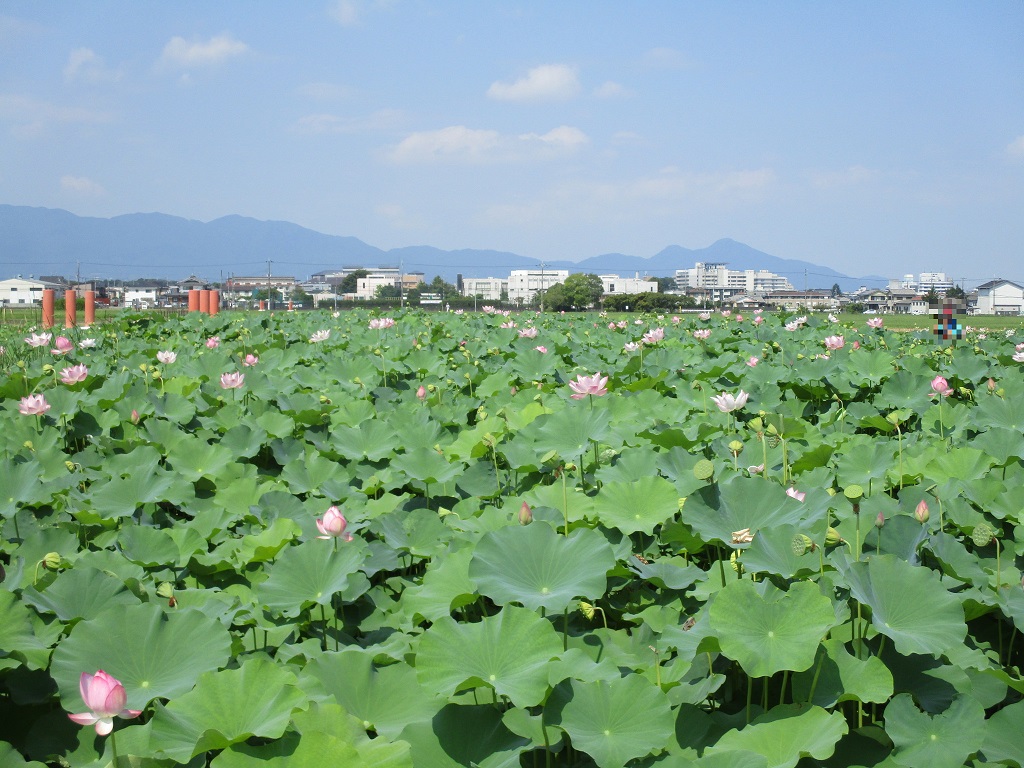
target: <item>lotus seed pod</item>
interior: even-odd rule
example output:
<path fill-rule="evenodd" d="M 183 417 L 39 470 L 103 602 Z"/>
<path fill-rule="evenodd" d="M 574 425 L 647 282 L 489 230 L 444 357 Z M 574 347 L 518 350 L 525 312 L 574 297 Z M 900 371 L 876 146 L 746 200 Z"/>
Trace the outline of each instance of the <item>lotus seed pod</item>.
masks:
<path fill-rule="evenodd" d="M 49 552 L 44 557 L 42 561 L 45 567 L 51 570 L 55 570 L 61 566 L 62 558 L 60 554 L 56 552 Z"/>
<path fill-rule="evenodd" d="M 696 478 L 700 480 L 708 480 L 712 478 L 714 474 L 714 464 L 710 461 L 706 459 L 701 459 L 694 465 L 693 472 Z"/>
<path fill-rule="evenodd" d="M 166 599 L 173 597 L 174 592 L 173 585 L 169 582 L 160 582 L 157 586 L 156 592 L 157 596 Z"/>
<path fill-rule="evenodd" d="M 915 508 L 914 516 L 917 521 L 922 524 L 926 523 L 930 517 L 928 505 L 924 499 L 922 499 Z"/>
<path fill-rule="evenodd" d="M 45 374 L 51 374 L 55 369 L 53 365 L 47 363 L 42 366 L 42 369 Z"/>
<path fill-rule="evenodd" d="M 859 485 L 853 484 L 844 489 L 844 494 L 849 501 L 855 502 L 863 497 L 863 488 Z"/>
<path fill-rule="evenodd" d="M 798 556 L 802 555 L 808 550 L 812 551 L 817 547 L 811 538 L 804 534 L 796 534 L 793 538 L 791 545 L 792 550 L 794 555 Z"/>
<path fill-rule="evenodd" d="M 971 538 L 975 545 L 979 547 L 985 546 L 991 542 L 995 535 L 995 530 L 986 522 L 980 522 L 973 530 Z"/>
<path fill-rule="evenodd" d="M 730 451 L 735 454 L 739 454 L 743 448 L 743 443 L 738 440 L 732 440 L 728 445 Z"/>
<path fill-rule="evenodd" d="M 835 488 L 831 487 L 830 486 L 827 490 L 828 495 L 833 497 L 835 496 L 837 492 Z"/>
<path fill-rule="evenodd" d="M 830 526 L 827 530 L 825 541 L 826 546 L 833 547 L 845 543 L 837 530 Z"/>
<path fill-rule="evenodd" d="M 580 600 L 579 603 L 579 608 L 584 617 L 589 620 L 593 620 L 595 613 L 595 609 L 593 605 L 585 601 Z"/>

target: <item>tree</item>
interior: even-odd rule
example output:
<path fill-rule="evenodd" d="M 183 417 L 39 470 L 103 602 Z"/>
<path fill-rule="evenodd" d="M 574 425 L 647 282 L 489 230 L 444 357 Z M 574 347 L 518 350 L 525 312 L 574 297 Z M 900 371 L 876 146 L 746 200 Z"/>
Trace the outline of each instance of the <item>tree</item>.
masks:
<path fill-rule="evenodd" d="M 423 293 L 431 293 L 440 295 L 442 299 L 450 298 L 459 294 L 458 290 L 456 286 L 445 281 L 442 276 L 437 274 L 429 284 L 425 284 L 423 288 L 421 289 Z"/>
<path fill-rule="evenodd" d="M 932 287 L 923 297 L 930 305 L 937 305 L 940 301 L 940 297 L 936 290 Z"/>
<path fill-rule="evenodd" d="M 397 285 L 378 285 L 375 292 L 375 298 L 381 299 L 390 298 L 400 298 L 400 292 Z"/>
<path fill-rule="evenodd" d="M 946 296 L 949 298 L 964 299 L 966 298 L 966 293 L 962 287 L 955 285 L 946 292 Z"/>
<path fill-rule="evenodd" d="M 841 288 L 838 283 L 834 283 L 831 289 L 831 298 L 837 298 L 841 296 L 842 292 Z"/>
<path fill-rule="evenodd" d="M 295 306 L 302 305 L 308 307 L 313 307 L 313 297 L 300 286 L 297 286 L 291 293 L 289 297 Z"/>
<path fill-rule="evenodd" d="M 658 285 L 658 292 L 663 293 L 676 290 L 676 283 L 674 277 L 650 277 L 646 279 L 651 282 L 656 282 Z"/>
<path fill-rule="evenodd" d="M 599 276 L 595 274 L 574 273 L 568 276 L 561 285 L 568 308 L 575 308 L 579 310 L 584 310 L 599 302 L 603 294 L 603 285 Z M 553 303 L 550 308 L 555 309 Z M 546 300 L 545 305 L 549 304 Z"/>
<path fill-rule="evenodd" d="M 370 273 L 365 269 L 357 269 L 346 275 L 338 285 L 336 290 L 337 294 L 356 293 L 358 285 L 358 279 L 365 277 Z"/>

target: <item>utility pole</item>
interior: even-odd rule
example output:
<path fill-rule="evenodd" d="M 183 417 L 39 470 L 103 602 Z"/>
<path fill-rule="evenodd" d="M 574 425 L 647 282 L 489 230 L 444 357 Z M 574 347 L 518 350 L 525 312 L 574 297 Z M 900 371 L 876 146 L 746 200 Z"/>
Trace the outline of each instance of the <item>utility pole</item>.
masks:
<path fill-rule="evenodd" d="M 404 259 L 400 259 L 400 278 L 399 282 L 400 298 L 400 309 L 404 309 Z"/>
<path fill-rule="evenodd" d="M 542 261 L 540 265 L 541 269 L 540 292 L 540 310 L 542 314 L 544 311 L 544 305 L 545 275 L 545 268 L 546 264 Z"/>
<path fill-rule="evenodd" d="M 273 311 L 273 300 L 271 284 L 271 260 L 267 259 L 267 281 L 268 311 Z"/>

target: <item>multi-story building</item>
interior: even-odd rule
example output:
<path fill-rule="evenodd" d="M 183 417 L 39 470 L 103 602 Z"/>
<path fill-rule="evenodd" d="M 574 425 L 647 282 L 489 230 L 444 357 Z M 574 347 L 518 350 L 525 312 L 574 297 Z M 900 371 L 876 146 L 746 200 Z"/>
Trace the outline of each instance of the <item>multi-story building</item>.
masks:
<path fill-rule="evenodd" d="M 31 278 L 27 279 L 18 277 L 0 281 L 0 305 L 12 306 L 40 304 L 42 299 L 42 293 L 44 289 L 62 290 L 67 287 L 57 284 Z"/>
<path fill-rule="evenodd" d="M 491 277 L 487 278 L 462 278 L 462 295 L 469 297 L 475 296 L 483 300 L 492 301 L 500 301 L 503 294 L 508 294 L 509 284 L 508 279 Z"/>
<path fill-rule="evenodd" d="M 681 291 L 688 289 L 704 289 L 716 301 L 723 301 L 735 295 L 743 293 L 767 293 L 776 291 L 795 290 L 788 279 L 766 270 L 728 270 L 725 263 L 711 263 L 697 262 L 693 268 L 675 271 L 676 288 Z"/>
<path fill-rule="evenodd" d="M 368 272 L 366 276 L 358 278 L 355 297 L 359 299 L 371 299 L 376 297 L 378 288 L 385 287 L 400 288 L 404 292 L 417 288 L 424 282 L 424 275 L 420 272 L 403 272 L 397 267 L 381 267 Z"/>
<path fill-rule="evenodd" d="M 228 278 L 225 283 L 225 290 L 237 293 L 245 293 L 258 290 L 275 289 L 291 290 L 298 284 L 294 276 L 265 276 L 233 276 Z"/>
<path fill-rule="evenodd" d="M 604 295 L 624 294 L 628 295 L 658 291 L 658 283 L 652 280 L 642 279 L 637 276 L 633 278 L 623 278 L 617 275 L 600 275 Z"/>
<path fill-rule="evenodd" d="M 926 294 L 933 290 L 937 293 L 943 295 L 955 286 L 953 282 L 944 272 L 926 272 L 919 274 L 917 284 L 915 288 L 920 293 Z"/>
<path fill-rule="evenodd" d="M 540 268 L 536 269 L 513 270 L 508 279 L 508 296 L 510 301 L 524 304 L 530 304 L 538 292 L 565 281 L 569 274 L 568 270 L 547 270 Z"/>

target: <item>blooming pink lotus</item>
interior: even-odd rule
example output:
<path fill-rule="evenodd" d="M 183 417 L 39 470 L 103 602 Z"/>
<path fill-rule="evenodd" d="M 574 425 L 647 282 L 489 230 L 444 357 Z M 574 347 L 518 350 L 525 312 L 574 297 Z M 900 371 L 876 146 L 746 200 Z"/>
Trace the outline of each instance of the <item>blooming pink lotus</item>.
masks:
<path fill-rule="evenodd" d="M 500 324 L 499 327 L 503 329 L 511 329 L 516 327 L 515 321 L 507 321 Z"/>
<path fill-rule="evenodd" d="M 854 341 L 852 347 L 855 350 L 860 349 L 860 345 L 861 346 L 859 341 Z"/>
<path fill-rule="evenodd" d="M 693 331 L 693 337 L 701 341 L 705 341 L 710 337 L 711 333 L 711 329 L 700 329 Z"/>
<path fill-rule="evenodd" d="M 825 338 L 824 343 L 827 350 L 835 350 L 842 349 L 845 345 L 845 338 L 841 335 L 833 335 Z"/>
<path fill-rule="evenodd" d="M 237 372 L 224 372 L 220 378 L 220 384 L 223 389 L 236 389 L 241 388 L 244 384 L 245 377 L 243 373 Z"/>
<path fill-rule="evenodd" d="M 608 329 L 611 330 L 616 330 L 617 328 L 617 324 L 613 321 L 608 323 Z"/>
<path fill-rule="evenodd" d="M 1024 351 L 1020 352 L 1015 352 L 1012 357 L 1013 361 L 1020 363 L 1024 362 Z"/>
<path fill-rule="evenodd" d="M 176 352 L 168 350 L 157 351 L 156 357 L 159 362 L 166 365 L 174 363 L 176 360 Z"/>
<path fill-rule="evenodd" d="M 936 376 L 930 383 L 931 388 L 935 394 L 945 397 L 949 396 L 953 391 L 944 377 L 940 376 Z"/>
<path fill-rule="evenodd" d="M 761 325 L 764 321 L 763 317 L 759 315 L 758 315 L 754 317 L 753 323 L 756 327 L 757 326 Z"/>
<path fill-rule="evenodd" d="M 42 394 L 30 395 L 21 399 L 19 403 L 19 413 L 26 415 L 32 415 L 37 416 L 45 414 L 51 407 Z"/>
<path fill-rule="evenodd" d="M 521 338 L 527 338 L 534 339 L 538 334 L 538 330 L 534 327 L 528 327 L 519 330 L 518 335 Z"/>
<path fill-rule="evenodd" d="M 720 395 L 711 398 L 721 412 L 728 413 L 742 408 L 746 403 L 750 395 L 741 389 L 735 396 L 724 392 Z"/>
<path fill-rule="evenodd" d="M 616 322 L 616 327 L 621 330 L 625 329 L 628 327 L 628 323 L 624 320 Z"/>
<path fill-rule="evenodd" d="M 710 312 L 704 311 L 706 312 L 701 312 L 699 315 L 699 319 L 703 321 L 705 321 L 709 320 L 711 316 Z"/>
<path fill-rule="evenodd" d="M 113 729 L 113 717 L 134 718 L 141 714 L 141 710 L 126 709 L 127 695 L 122 682 L 100 669 L 93 675 L 83 672 L 80 678 L 80 690 L 82 698 L 89 712 L 78 714 L 68 714 L 71 720 L 81 725 L 95 725 L 96 734 L 103 736 L 110 734 Z"/>
<path fill-rule="evenodd" d="M 806 493 L 797 490 L 792 486 L 786 490 L 786 495 L 797 500 L 798 501 L 803 502 L 805 499 Z"/>
<path fill-rule="evenodd" d="M 608 376 L 602 377 L 599 371 L 592 376 L 588 377 L 579 374 L 576 380 L 569 382 L 569 387 L 575 393 L 571 395 L 571 399 L 582 399 L 588 396 L 602 396 L 608 393 L 606 386 L 608 380 Z"/>
<path fill-rule="evenodd" d="M 759 358 L 755 356 L 751 356 L 745 363 L 750 367 L 755 367 L 759 362 Z"/>
<path fill-rule="evenodd" d="M 866 323 L 869 327 L 874 329 L 878 329 L 882 328 L 883 324 L 883 319 L 879 317 L 874 317 L 867 320 Z"/>
<path fill-rule="evenodd" d="M 673 324 L 674 325 L 678 325 L 681 321 L 681 317 L 677 316 L 672 316 L 671 320 Z"/>
<path fill-rule="evenodd" d="M 58 336 L 54 343 L 55 347 L 50 351 L 54 355 L 64 355 L 74 350 L 76 346 L 66 337 L 62 336 Z"/>
<path fill-rule="evenodd" d="M 70 386 L 74 384 L 79 383 L 85 380 L 88 374 L 88 370 L 84 363 L 66 368 L 61 371 L 61 382 Z"/>
<path fill-rule="evenodd" d="M 792 332 L 797 330 L 800 328 L 800 324 L 794 321 L 792 321 L 785 324 L 785 330 Z"/>
<path fill-rule="evenodd" d="M 205 344 L 208 349 L 214 349 L 220 346 L 220 339 L 218 336 L 208 337 Z"/>
<path fill-rule="evenodd" d="M 734 318 L 736 322 L 743 322 L 744 318 L 742 314 L 737 314 Z"/>
<path fill-rule="evenodd" d="M 649 330 L 642 338 L 643 342 L 647 344 L 654 344 L 664 339 L 665 334 L 663 328 L 659 327 Z"/>
<path fill-rule="evenodd" d="M 309 343 L 319 343 L 327 340 L 330 336 L 330 330 L 325 329 L 321 329 L 313 333 L 309 338 Z"/>
<path fill-rule="evenodd" d="M 384 317 L 382 318 L 374 318 L 369 321 L 369 329 L 382 330 L 395 326 L 395 320 L 388 317 Z"/>
<path fill-rule="evenodd" d="M 33 333 L 30 336 L 25 338 L 25 341 L 29 346 L 38 348 L 47 345 L 50 341 L 52 337 L 52 334 L 48 333 L 37 334 Z"/>
<path fill-rule="evenodd" d="M 353 535 L 346 533 L 347 521 L 339 509 L 335 506 L 331 506 L 324 514 L 323 518 L 316 519 L 316 525 L 321 534 L 316 538 L 323 539 L 339 538 L 345 541 L 353 541 Z"/>
<path fill-rule="evenodd" d="M 633 352 L 639 350 L 641 345 L 635 342 L 627 342 L 624 346 L 624 350 L 627 352 Z"/>
<path fill-rule="evenodd" d="M 533 348 L 535 349 L 533 350 L 537 351 L 542 354 L 546 354 L 548 351 L 547 347 L 543 345 L 539 345 Z"/>
<path fill-rule="evenodd" d="M 258 357 L 250 353 L 244 357 L 242 361 L 242 365 L 246 367 L 252 367 L 257 365 L 259 361 Z"/>

